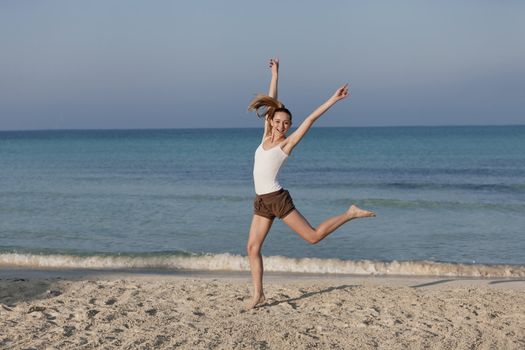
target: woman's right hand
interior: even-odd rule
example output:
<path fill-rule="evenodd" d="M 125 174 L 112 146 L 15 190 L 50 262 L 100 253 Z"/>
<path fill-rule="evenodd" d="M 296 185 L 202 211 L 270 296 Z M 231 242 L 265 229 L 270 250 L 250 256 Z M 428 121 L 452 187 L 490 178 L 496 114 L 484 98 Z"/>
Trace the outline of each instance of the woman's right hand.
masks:
<path fill-rule="evenodd" d="M 336 91 L 332 97 L 329 99 L 335 103 L 349 96 L 350 95 L 349 90 L 349 85 L 347 82 L 346 84 L 342 86 L 338 89 Z"/>
<path fill-rule="evenodd" d="M 271 70 L 273 76 L 274 75 L 278 75 L 279 65 L 279 61 L 280 60 L 271 58 L 269 62 L 269 66 Z"/>

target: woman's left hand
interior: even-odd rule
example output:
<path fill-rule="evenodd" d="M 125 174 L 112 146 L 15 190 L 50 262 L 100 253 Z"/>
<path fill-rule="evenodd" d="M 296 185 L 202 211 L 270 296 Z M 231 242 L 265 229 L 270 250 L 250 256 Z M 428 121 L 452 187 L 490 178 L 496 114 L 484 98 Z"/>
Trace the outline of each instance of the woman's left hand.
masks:
<path fill-rule="evenodd" d="M 278 75 L 279 67 L 279 60 L 277 59 L 271 58 L 269 62 L 269 66 L 271 70 L 272 74 L 272 75 L 276 76 Z"/>
<path fill-rule="evenodd" d="M 336 91 L 332 97 L 330 98 L 335 102 L 339 101 L 349 96 L 350 95 L 349 90 L 349 85 L 348 83 L 336 90 Z"/>

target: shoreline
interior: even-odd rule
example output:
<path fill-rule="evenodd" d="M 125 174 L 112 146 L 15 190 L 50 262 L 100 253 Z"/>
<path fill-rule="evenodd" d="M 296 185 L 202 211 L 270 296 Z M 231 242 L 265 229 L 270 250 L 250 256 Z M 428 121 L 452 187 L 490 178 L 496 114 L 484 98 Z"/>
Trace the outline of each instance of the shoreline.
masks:
<path fill-rule="evenodd" d="M 0 267 L 0 280 L 19 279 L 29 279 L 72 280 L 76 281 L 85 280 L 116 280 L 120 279 L 150 281 L 162 279 L 167 281 L 188 279 L 203 280 L 222 280 L 241 283 L 251 283 L 251 276 L 249 271 L 220 271 L 198 270 L 148 269 L 91 269 L 39 268 L 15 267 Z M 335 283 L 343 281 L 351 281 L 355 283 L 365 283 L 379 285 L 387 285 L 411 287 L 430 286 L 464 287 L 483 286 L 495 288 L 510 288 L 516 290 L 525 291 L 525 277 L 504 277 L 500 278 L 474 277 L 428 276 L 384 275 L 338 274 L 305 273 L 291 272 L 270 272 L 264 271 L 264 283 L 271 283 L 320 281 L 328 283 Z"/>
<path fill-rule="evenodd" d="M 296 258 L 277 255 L 273 256 L 265 256 L 265 271 L 275 273 L 298 274 L 322 274 L 372 276 L 412 276 L 459 278 L 525 278 L 525 265 L 445 262 L 426 260 L 389 261 L 375 260 L 348 260 L 333 258 L 322 258 L 312 257 Z M 156 254 L 120 255 L 97 254 L 85 255 L 13 253 L 0 253 L 0 268 L 47 269 L 66 269 L 125 270 L 130 269 L 166 271 L 208 271 L 213 273 L 230 272 L 250 272 L 248 260 L 245 256 L 228 253 L 204 254 Z"/>

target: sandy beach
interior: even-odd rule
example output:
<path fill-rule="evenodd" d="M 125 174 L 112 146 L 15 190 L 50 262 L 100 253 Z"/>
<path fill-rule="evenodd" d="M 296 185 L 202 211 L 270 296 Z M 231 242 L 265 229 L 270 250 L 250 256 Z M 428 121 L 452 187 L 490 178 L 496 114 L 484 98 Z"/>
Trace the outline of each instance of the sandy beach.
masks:
<path fill-rule="evenodd" d="M 250 282 L 248 273 L 182 273 L 155 271 L 110 271 L 1 269 L 0 274 L 0 349 L 166 349 L 170 348 L 193 349 L 307 349 L 311 348 L 352 349 L 521 349 L 525 348 L 525 279 L 470 279 L 340 276 L 269 274 L 265 277 L 267 304 L 254 310 L 245 311 L 243 306 L 250 297 Z"/>

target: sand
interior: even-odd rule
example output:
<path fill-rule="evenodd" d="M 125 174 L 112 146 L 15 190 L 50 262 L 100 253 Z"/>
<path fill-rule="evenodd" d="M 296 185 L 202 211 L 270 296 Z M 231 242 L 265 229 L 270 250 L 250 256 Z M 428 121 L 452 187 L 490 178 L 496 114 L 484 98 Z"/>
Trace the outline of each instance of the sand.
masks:
<path fill-rule="evenodd" d="M 265 277 L 267 305 L 246 312 L 242 306 L 249 301 L 250 283 L 249 274 L 163 273 L 156 272 L 44 271 L 4 269 L 0 271 L 0 348 L 13 349 L 262 349 L 513 349 L 525 349 L 525 280 L 460 280 L 445 278 L 415 278 L 295 275 L 269 275 Z"/>

